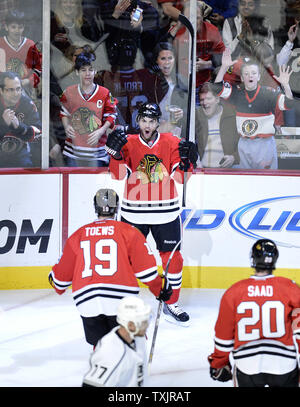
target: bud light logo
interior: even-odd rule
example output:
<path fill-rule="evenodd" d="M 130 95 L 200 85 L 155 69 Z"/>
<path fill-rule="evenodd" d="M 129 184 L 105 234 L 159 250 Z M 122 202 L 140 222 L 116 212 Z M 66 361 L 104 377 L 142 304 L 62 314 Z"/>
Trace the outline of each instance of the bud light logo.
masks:
<path fill-rule="evenodd" d="M 300 248 L 300 234 L 296 233 L 300 231 L 300 211 L 295 211 L 295 208 L 300 208 L 300 195 L 284 196 L 265 199 L 248 203 L 236 209 L 228 215 L 228 223 L 234 230 L 247 237 L 254 239 L 269 238 L 276 242 L 277 245 L 292 248 Z M 216 229 L 226 222 L 226 215 L 225 211 L 220 209 L 198 210 L 193 211 L 189 209 L 184 209 L 181 215 L 183 224 L 187 230 L 209 230 Z"/>

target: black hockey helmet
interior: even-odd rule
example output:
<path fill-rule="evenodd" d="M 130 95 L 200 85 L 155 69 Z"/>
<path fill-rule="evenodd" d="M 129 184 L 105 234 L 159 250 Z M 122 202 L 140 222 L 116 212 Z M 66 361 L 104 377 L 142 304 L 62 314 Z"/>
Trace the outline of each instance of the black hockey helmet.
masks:
<path fill-rule="evenodd" d="M 94 203 L 95 211 L 98 216 L 113 216 L 117 212 L 119 200 L 118 194 L 113 190 L 112 189 L 102 188 L 104 189 L 99 189 L 94 197 Z"/>
<path fill-rule="evenodd" d="M 135 120 L 139 121 L 141 117 L 148 117 L 156 119 L 157 119 L 158 122 L 162 114 L 159 105 L 155 103 L 146 102 L 141 105 L 138 110 L 137 119 Z"/>
<path fill-rule="evenodd" d="M 266 239 L 259 239 L 253 246 L 250 253 L 251 259 L 251 267 L 260 270 L 270 270 L 271 273 L 276 267 L 276 262 L 278 258 L 279 254 L 276 244 L 272 240 Z"/>

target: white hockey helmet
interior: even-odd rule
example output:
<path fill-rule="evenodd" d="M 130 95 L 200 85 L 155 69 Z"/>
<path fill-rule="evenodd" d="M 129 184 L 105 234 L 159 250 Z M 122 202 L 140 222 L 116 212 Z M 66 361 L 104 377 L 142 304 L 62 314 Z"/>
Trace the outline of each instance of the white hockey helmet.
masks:
<path fill-rule="evenodd" d="M 151 312 L 151 307 L 138 297 L 133 297 L 124 297 L 120 302 L 117 312 L 117 322 L 125 328 L 128 332 L 132 340 L 137 333 L 138 333 L 141 328 L 143 323 L 148 322 Z M 133 322 L 137 329 L 133 332 L 128 329 L 128 322 Z"/>

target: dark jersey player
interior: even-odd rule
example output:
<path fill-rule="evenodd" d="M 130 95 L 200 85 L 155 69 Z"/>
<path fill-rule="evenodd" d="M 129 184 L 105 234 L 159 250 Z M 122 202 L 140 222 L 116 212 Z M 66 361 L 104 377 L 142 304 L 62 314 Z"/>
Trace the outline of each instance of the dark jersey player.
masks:
<path fill-rule="evenodd" d="M 189 315 L 180 308 L 177 303 L 179 298 L 182 279 L 182 271 L 183 261 L 180 251 L 181 230 L 180 215 L 180 205 L 175 183 L 175 179 L 179 183 L 184 183 L 184 170 L 190 174 L 197 161 L 197 152 L 195 144 L 184 140 L 180 140 L 171 133 L 158 133 L 159 120 L 162 115 L 159 106 L 154 103 L 145 103 L 140 107 L 137 117 L 137 123 L 140 130 L 139 134 L 126 134 L 120 130 L 116 130 L 109 135 L 106 146 L 107 151 L 112 157 L 110 164 L 110 170 L 113 177 L 120 180 L 127 176 L 124 194 L 121 206 L 121 212 L 122 220 L 136 226 L 146 237 L 151 231 L 161 258 L 164 271 L 170 255 L 176 246 L 176 249 L 168 268 L 168 278 L 173 289 L 171 299 L 164 304 L 164 312 L 167 320 L 185 326 L 189 325 Z"/>

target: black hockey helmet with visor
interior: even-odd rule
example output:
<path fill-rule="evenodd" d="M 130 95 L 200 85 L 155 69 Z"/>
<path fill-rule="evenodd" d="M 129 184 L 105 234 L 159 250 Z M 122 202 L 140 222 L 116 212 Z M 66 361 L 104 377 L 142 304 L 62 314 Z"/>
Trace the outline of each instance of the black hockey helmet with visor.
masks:
<path fill-rule="evenodd" d="M 147 117 L 156 119 L 158 122 L 162 114 L 159 105 L 155 103 L 151 103 L 147 102 L 148 103 L 144 103 L 139 107 L 137 117 L 137 122 L 143 117 Z"/>
<path fill-rule="evenodd" d="M 271 272 L 276 268 L 276 264 L 279 254 L 276 244 L 272 240 L 266 239 L 259 239 L 253 246 L 250 253 L 251 261 L 251 267 L 252 267 L 258 270 L 268 270 Z"/>
<path fill-rule="evenodd" d="M 102 188 L 104 189 L 99 189 L 94 197 L 94 205 L 95 211 L 98 216 L 114 216 L 116 213 L 118 209 L 119 198 L 117 193 L 114 190 L 110 189 Z"/>

